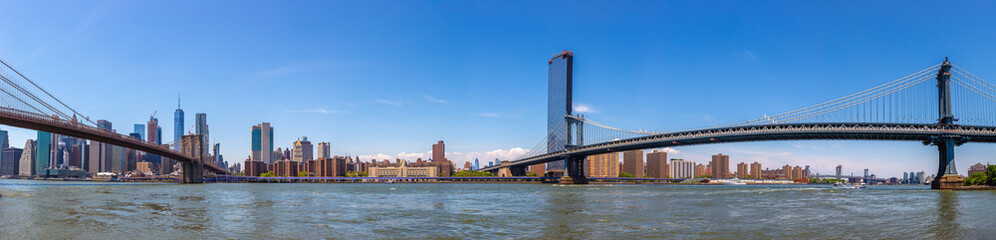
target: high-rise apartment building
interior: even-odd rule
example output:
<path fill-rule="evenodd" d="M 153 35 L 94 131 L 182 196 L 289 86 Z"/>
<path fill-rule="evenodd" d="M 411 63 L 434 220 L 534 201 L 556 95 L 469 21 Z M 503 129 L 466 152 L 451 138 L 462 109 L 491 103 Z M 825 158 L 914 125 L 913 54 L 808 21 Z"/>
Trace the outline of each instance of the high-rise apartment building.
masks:
<path fill-rule="evenodd" d="M 19 171 L 19 175 L 26 176 L 31 176 L 35 175 L 35 167 L 36 161 L 35 156 L 36 150 L 36 141 L 30 139 L 26 141 L 22 154 L 20 158 Z"/>
<path fill-rule="evenodd" d="M 437 143 L 432 145 L 432 162 L 444 162 L 446 161 L 445 154 L 445 146 L 444 142 L 441 140 Z"/>
<path fill-rule="evenodd" d="M 251 130 L 252 140 L 252 160 L 259 161 L 267 164 L 271 164 L 275 161 L 272 159 L 273 147 L 273 129 L 268 122 L 263 122 L 263 123 L 253 126 Z"/>
<path fill-rule="evenodd" d="M 623 152 L 623 167 L 622 172 L 631 174 L 635 177 L 644 177 L 644 158 L 642 150 L 632 150 Z"/>
<path fill-rule="evenodd" d="M 330 158 L 331 156 L 331 146 L 330 142 L 319 142 L 317 145 L 317 157 L 320 158 Z"/>
<path fill-rule="evenodd" d="M 711 174 L 713 178 L 729 178 L 731 174 L 730 175 L 729 168 L 729 156 L 721 153 L 712 156 L 711 167 L 712 172 Z"/>
<path fill-rule="evenodd" d="M 618 177 L 619 173 L 618 163 L 619 163 L 619 152 L 610 152 L 612 153 L 599 154 L 588 156 L 587 161 L 584 161 L 584 174 L 588 177 Z"/>
<path fill-rule="evenodd" d="M 790 179 L 788 180 L 794 179 L 794 176 L 792 174 L 792 168 L 790 165 L 786 165 L 782 167 L 782 174 L 784 175 L 785 179 Z"/>
<path fill-rule="evenodd" d="M 742 162 L 737 164 L 736 178 L 745 179 L 750 175 L 748 167 L 748 163 Z"/>
<path fill-rule="evenodd" d="M 566 148 L 568 132 L 565 116 L 572 114 L 573 70 L 573 52 L 565 51 L 555 54 L 548 62 L 548 111 L 547 152 L 551 153 L 560 151 Z M 549 171 L 561 171 L 565 169 L 565 161 L 554 161 L 547 164 L 546 169 Z"/>
<path fill-rule="evenodd" d="M 313 152 L 314 154 L 313 146 L 306 136 L 294 142 L 293 161 L 300 162 L 313 160 Z"/>
<path fill-rule="evenodd" d="M 760 163 L 756 162 L 750 164 L 750 174 L 749 178 L 757 179 L 761 179 L 763 178 L 762 173 L 762 167 Z"/>
<path fill-rule="evenodd" d="M 694 178 L 696 174 L 695 172 L 696 164 L 690 161 L 685 161 L 682 159 L 671 159 L 670 170 L 669 174 L 671 178 L 678 178 L 683 179 Z"/>
<path fill-rule="evenodd" d="M 647 176 L 651 178 L 668 178 L 669 172 L 667 161 L 667 152 L 663 151 L 654 150 L 653 152 L 647 154 Z"/>

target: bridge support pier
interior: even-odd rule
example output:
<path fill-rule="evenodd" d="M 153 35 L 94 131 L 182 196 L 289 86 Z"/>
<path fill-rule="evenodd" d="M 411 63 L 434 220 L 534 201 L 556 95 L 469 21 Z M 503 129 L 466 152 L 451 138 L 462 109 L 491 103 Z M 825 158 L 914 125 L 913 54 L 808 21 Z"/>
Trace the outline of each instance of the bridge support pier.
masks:
<path fill-rule="evenodd" d="M 965 140 L 958 136 L 945 136 L 935 140 L 933 144 L 937 146 L 939 154 L 939 165 L 937 174 L 935 175 L 935 179 L 931 181 L 931 189 L 953 189 L 963 185 L 964 179 L 957 173 L 954 161 L 954 147 L 963 144 Z"/>
<path fill-rule="evenodd" d="M 565 159 L 565 175 L 558 181 L 562 184 L 588 184 L 588 180 L 584 174 L 584 169 L 583 169 L 585 157 L 578 157 L 570 156 Z"/>
<path fill-rule="evenodd" d="M 186 162 L 181 164 L 182 183 L 203 183 L 203 163 L 199 162 Z"/>

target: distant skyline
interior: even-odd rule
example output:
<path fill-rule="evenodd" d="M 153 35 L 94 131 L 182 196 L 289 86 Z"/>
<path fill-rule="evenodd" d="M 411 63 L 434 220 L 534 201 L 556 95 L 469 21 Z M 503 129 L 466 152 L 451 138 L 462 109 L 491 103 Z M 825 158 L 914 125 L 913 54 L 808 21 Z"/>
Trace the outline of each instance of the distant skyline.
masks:
<path fill-rule="evenodd" d="M 212 143 L 221 143 L 221 152 L 230 163 L 241 162 L 251 154 L 250 127 L 266 121 L 273 125 L 275 147 L 287 148 L 304 135 L 314 142 L 331 142 L 331 154 L 359 156 L 363 159 L 430 158 L 433 143 L 445 140 L 448 158 L 461 168 L 465 161 L 515 158 L 542 140 L 546 131 L 547 59 L 564 49 L 574 51 L 574 111 L 604 124 L 625 129 L 663 131 L 707 127 L 788 111 L 867 89 L 941 62 L 945 58 L 992 83 L 996 77 L 992 56 L 996 56 L 990 1 L 940 3 L 924 1 L 841 3 L 811 1 L 719 2 L 705 7 L 696 2 L 666 1 L 624 2 L 563 1 L 524 2 L 474 1 L 298 1 L 292 2 L 242 1 L 183 2 L 75 1 L 0 1 L 0 57 L 73 107 L 94 119 L 108 119 L 119 133 L 131 133 L 135 124 L 145 124 L 154 111 L 167 141 L 172 141 L 177 92 L 181 93 L 186 132 L 194 132 L 195 113 L 206 113 Z M 756 161 L 771 169 L 786 165 L 810 165 L 813 172 L 832 173 L 834 165 L 844 164 L 844 173 L 862 174 L 865 167 L 881 177 L 895 177 L 911 171 L 936 172 L 937 149 L 914 142 L 850 141 L 778 141 L 694 146 L 671 149 L 668 156 L 706 164 L 714 153 L 730 155 L 730 164 Z M 969 143 L 956 149 L 958 173 L 965 174 L 971 164 L 993 162 L 996 145 Z M 0 126 L 10 132 L 10 146 L 19 147 L 36 132 Z"/>

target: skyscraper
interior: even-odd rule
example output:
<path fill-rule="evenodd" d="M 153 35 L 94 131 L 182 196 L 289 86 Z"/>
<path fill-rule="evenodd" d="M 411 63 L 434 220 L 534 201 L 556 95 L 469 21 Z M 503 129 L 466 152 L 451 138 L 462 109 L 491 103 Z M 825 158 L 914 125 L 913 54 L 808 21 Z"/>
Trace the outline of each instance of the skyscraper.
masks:
<path fill-rule="evenodd" d="M 26 176 L 31 176 L 35 175 L 35 167 L 36 161 L 35 157 L 36 149 L 36 141 L 30 139 L 26 141 L 22 154 L 20 158 L 19 171 L 19 175 Z"/>
<path fill-rule="evenodd" d="M 37 131 L 37 141 L 35 157 L 36 161 L 35 166 L 35 171 L 36 175 L 43 175 L 47 174 L 47 170 L 52 164 L 52 159 L 54 149 L 53 142 L 53 137 L 51 133 L 41 131 Z"/>
<path fill-rule="evenodd" d="M 161 142 L 159 142 L 158 133 L 160 133 L 158 130 L 158 119 L 153 117 L 150 117 L 150 119 L 147 124 L 148 133 L 147 134 L 147 140 L 148 142 L 157 144 L 161 144 Z"/>
<path fill-rule="evenodd" d="M 635 177 L 641 178 L 645 176 L 644 169 L 644 156 L 642 150 L 632 150 L 623 152 L 623 167 L 622 172 L 631 174 Z"/>
<path fill-rule="evenodd" d="M 173 145 L 175 150 L 180 150 L 181 146 L 181 139 L 183 134 L 184 128 L 184 113 L 180 106 L 180 99 L 178 94 L 178 107 L 175 111 L 174 116 L 174 143 Z"/>
<path fill-rule="evenodd" d="M 145 131 L 146 133 L 145 125 L 143 124 L 134 124 L 134 133 L 138 133 L 139 135 L 139 140 L 144 140 L 146 136 Z"/>
<path fill-rule="evenodd" d="M 647 160 L 646 158 L 647 166 L 647 176 L 651 178 L 667 178 L 669 171 L 667 163 L 667 152 L 663 151 L 654 150 L 653 152 L 647 154 Z"/>
<path fill-rule="evenodd" d="M 713 178 L 729 178 L 731 174 L 729 170 L 729 156 L 721 153 L 712 156 L 711 166 L 712 170 L 711 174 Z"/>
<path fill-rule="evenodd" d="M 19 148 L 4 148 L 0 154 L 0 175 L 4 175 L 15 176 L 19 174 L 20 157 L 24 151 Z"/>
<path fill-rule="evenodd" d="M 195 113 L 195 134 L 204 136 L 201 139 L 203 148 L 202 150 L 205 156 L 209 155 L 209 148 L 210 144 L 209 137 L 209 130 L 208 125 L 206 121 L 206 113 Z"/>
<path fill-rule="evenodd" d="M 548 111 L 547 152 L 550 153 L 560 151 L 565 149 L 567 142 L 567 123 L 564 117 L 572 114 L 572 90 L 573 52 L 565 51 L 555 54 L 548 62 Z M 546 171 L 561 170 L 565 170 L 565 161 L 554 161 L 546 164 Z"/>
<path fill-rule="evenodd" d="M 0 141 L 2 141 L 2 148 L 8 148 L 10 147 L 9 143 L 9 139 L 8 132 L 5 130 L 0 130 Z M 0 158 L 2 158 L 1 156 Z"/>
<path fill-rule="evenodd" d="M 273 148 L 273 129 L 268 122 L 263 122 L 263 123 L 253 126 L 251 130 L 252 148 L 252 160 L 259 161 L 269 164 L 275 162 L 272 158 Z"/>
<path fill-rule="evenodd" d="M 318 143 L 317 154 L 318 158 L 330 158 L 331 156 L 331 147 L 330 142 L 320 142 Z"/>
<path fill-rule="evenodd" d="M 479 162 L 478 158 L 475 158 L 474 161 L 474 170 L 476 170 L 480 168 Z"/>
<path fill-rule="evenodd" d="M 293 161 L 301 162 L 313 160 L 313 146 L 306 136 L 301 138 L 294 142 Z"/>
<path fill-rule="evenodd" d="M 446 161 L 445 156 L 445 145 L 444 143 L 441 139 L 437 144 L 433 144 L 432 147 L 432 162 L 442 162 Z"/>
<path fill-rule="evenodd" d="M 213 146 L 213 155 L 216 166 L 228 168 L 227 167 L 220 152 L 220 143 L 215 143 Z"/>

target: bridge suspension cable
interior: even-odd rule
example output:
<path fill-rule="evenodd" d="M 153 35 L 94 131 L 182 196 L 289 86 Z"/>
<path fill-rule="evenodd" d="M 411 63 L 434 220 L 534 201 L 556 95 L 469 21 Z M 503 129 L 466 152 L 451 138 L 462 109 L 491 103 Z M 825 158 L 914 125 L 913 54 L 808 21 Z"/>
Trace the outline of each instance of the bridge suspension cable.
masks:
<path fill-rule="evenodd" d="M 28 111 L 48 116 L 57 116 L 64 119 L 71 120 L 79 118 L 96 126 L 96 123 L 90 120 L 87 116 L 82 114 L 59 99 L 1 59 L 0 62 L 4 67 L 0 68 L 0 91 L 2 91 L 10 98 L 2 97 L 4 98 L 0 103 L 7 104 L 7 107 Z M 58 103 L 62 107 L 58 107 L 48 103 L 44 98 L 44 96 Z M 34 93 L 34 91 L 41 91 L 44 95 Z"/>

